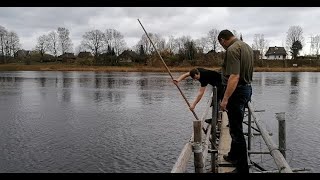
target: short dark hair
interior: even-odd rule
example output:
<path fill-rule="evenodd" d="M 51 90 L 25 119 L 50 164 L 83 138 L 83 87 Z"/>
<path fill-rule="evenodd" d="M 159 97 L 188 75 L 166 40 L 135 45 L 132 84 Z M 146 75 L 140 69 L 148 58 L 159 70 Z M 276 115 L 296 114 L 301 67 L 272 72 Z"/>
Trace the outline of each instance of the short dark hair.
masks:
<path fill-rule="evenodd" d="M 224 30 L 223 30 L 219 33 L 218 37 L 218 41 L 221 41 L 223 39 L 228 40 L 232 37 L 234 36 L 232 32 L 226 29 Z"/>
<path fill-rule="evenodd" d="M 191 77 L 194 78 L 196 74 L 199 74 L 199 70 L 196 68 L 193 69 L 189 71 L 191 72 L 189 72 Z"/>

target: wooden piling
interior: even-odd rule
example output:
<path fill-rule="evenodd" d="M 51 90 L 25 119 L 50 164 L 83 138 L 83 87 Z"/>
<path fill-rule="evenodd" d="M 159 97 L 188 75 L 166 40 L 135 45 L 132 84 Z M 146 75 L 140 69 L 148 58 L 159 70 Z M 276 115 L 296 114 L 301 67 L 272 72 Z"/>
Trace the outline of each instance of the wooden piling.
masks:
<path fill-rule="evenodd" d="M 218 113 L 218 109 L 217 94 L 217 87 L 215 86 L 213 87 L 212 104 L 212 113 L 211 130 L 211 140 L 212 138 L 211 145 L 211 149 L 213 150 L 217 150 L 216 147 L 217 134 L 216 129 Z M 214 174 L 216 171 L 215 169 L 216 165 L 216 153 L 211 153 L 211 170 Z"/>
<path fill-rule="evenodd" d="M 202 148 L 202 122 L 197 120 L 196 120 L 194 121 L 193 122 L 194 138 L 193 147 L 194 157 L 194 161 L 195 173 L 203 173 L 204 171 L 203 153 Z"/>
<path fill-rule="evenodd" d="M 276 113 L 276 117 L 278 121 L 279 135 L 278 134 L 279 145 L 279 149 L 282 154 L 283 154 L 284 158 L 286 158 L 286 134 L 285 117 L 285 112 L 279 112 L 281 113 Z"/>
<path fill-rule="evenodd" d="M 251 136 L 252 138 L 251 134 L 252 134 L 251 130 L 252 126 L 251 119 L 251 111 L 248 110 L 248 149 L 250 152 L 251 148 Z"/>

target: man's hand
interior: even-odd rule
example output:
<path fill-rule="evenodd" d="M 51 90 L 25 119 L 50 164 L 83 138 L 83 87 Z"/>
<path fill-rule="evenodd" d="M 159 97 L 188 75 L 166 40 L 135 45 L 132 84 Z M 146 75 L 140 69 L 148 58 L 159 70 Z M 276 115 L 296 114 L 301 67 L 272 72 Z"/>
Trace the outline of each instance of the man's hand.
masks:
<path fill-rule="evenodd" d="M 176 79 L 174 79 L 173 82 L 175 85 L 178 85 L 179 81 Z"/>
<path fill-rule="evenodd" d="M 193 103 L 190 105 L 190 110 L 193 111 L 196 105 Z"/>
<path fill-rule="evenodd" d="M 224 98 L 223 98 L 222 102 L 220 104 L 220 110 L 223 111 L 227 111 L 226 107 L 228 102 L 228 99 Z"/>

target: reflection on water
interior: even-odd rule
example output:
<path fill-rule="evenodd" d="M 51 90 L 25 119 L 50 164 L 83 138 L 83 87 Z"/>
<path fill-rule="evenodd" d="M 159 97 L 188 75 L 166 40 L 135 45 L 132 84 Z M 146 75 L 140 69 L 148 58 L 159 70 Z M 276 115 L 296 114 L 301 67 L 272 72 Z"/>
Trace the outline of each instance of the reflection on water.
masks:
<path fill-rule="evenodd" d="M 192 124 L 193 116 L 179 92 L 172 82 L 167 73 L 154 73 L 136 72 L 124 73 L 84 72 L 0 72 L 0 112 L 1 116 L 0 127 L 0 172 L 152 172 L 170 172 L 182 148 L 189 138 L 192 131 Z M 286 112 L 287 130 L 287 143 L 289 162 L 293 167 L 312 167 L 317 172 L 320 146 L 318 146 L 320 137 L 318 130 L 320 126 L 318 108 L 320 100 L 318 79 L 320 73 L 295 73 L 255 73 L 253 83 L 253 104 L 256 109 L 266 110 L 258 115 L 269 131 L 274 133 L 273 139 L 277 142 L 277 122 L 275 118 L 275 113 Z M 180 87 L 187 99 L 193 101 L 200 86 L 199 82 L 189 79 L 180 83 Z M 199 115 L 206 102 L 203 99 L 194 111 Z M 173 77 L 177 77 L 182 73 L 173 73 Z M 206 91 L 205 99 L 209 97 L 209 91 Z"/>

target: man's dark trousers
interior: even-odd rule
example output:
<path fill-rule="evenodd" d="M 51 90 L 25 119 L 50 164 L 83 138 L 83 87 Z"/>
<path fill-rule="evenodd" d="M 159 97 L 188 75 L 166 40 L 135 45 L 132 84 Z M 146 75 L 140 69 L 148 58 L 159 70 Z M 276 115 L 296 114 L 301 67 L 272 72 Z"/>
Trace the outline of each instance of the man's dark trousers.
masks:
<path fill-rule="evenodd" d="M 235 160 L 236 164 L 236 168 L 239 173 L 249 173 L 249 170 L 247 158 L 247 148 L 242 126 L 243 122 L 244 114 L 247 103 L 251 100 L 252 90 L 251 85 L 238 85 L 237 87 L 229 99 L 226 107 L 229 121 L 229 127 L 231 138 L 232 138 L 230 151 L 228 155 L 230 159 Z"/>

